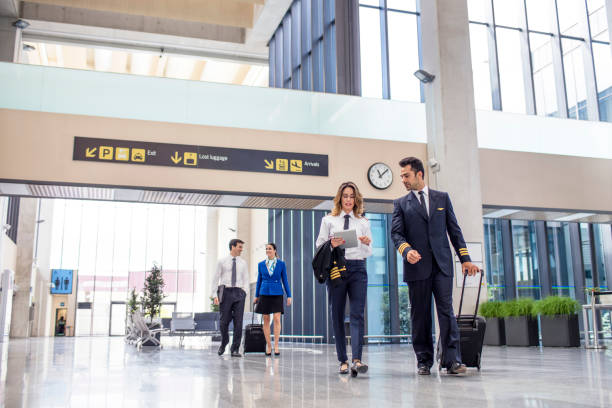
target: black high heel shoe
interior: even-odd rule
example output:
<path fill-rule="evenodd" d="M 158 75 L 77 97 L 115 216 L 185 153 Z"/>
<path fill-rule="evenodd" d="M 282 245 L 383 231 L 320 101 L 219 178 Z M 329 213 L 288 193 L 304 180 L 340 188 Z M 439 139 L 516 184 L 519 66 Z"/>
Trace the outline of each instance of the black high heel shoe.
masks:
<path fill-rule="evenodd" d="M 272 351 L 269 352 L 265 351 L 265 355 L 267 356 L 271 356 L 272 355 Z M 267 346 L 266 349 L 267 351 Z"/>
<path fill-rule="evenodd" d="M 351 376 L 353 377 L 357 377 L 358 373 L 365 374 L 368 370 L 368 366 L 359 360 L 355 360 L 352 365 L 351 368 Z"/>

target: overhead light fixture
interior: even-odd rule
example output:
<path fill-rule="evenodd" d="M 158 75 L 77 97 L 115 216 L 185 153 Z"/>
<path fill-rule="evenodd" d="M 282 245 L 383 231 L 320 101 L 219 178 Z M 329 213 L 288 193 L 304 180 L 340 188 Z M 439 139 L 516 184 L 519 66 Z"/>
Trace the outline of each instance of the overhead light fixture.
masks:
<path fill-rule="evenodd" d="M 435 75 L 431 74 L 424 70 L 420 69 L 414 72 L 414 76 L 418 79 L 423 83 L 428 83 L 432 82 L 435 78 Z"/>
<path fill-rule="evenodd" d="M 30 25 L 30 23 L 22 19 L 19 19 L 14 22 L 13 23 L 12 25 L 17 28 L 22 29 L 22 30 L 28 28 Z"/>
<path fill-rule="evenodd" d="M 558 218 L 555 219 L 555 221 L 567 222 L 576 220 L 593 216 L 596 214 L 592 213 L 575 213 L 570 215 Z"/>
<path fill-rule="evenodd" d="M 518 212 L 521 210 L 515 209 L 501 209 L 499 210 L 493 211 L 489 213 L 484 214 L 483 217 L 486 218 L 499 218 L 504 217 Z"/>
<path fill-rule="evenodd" d="M 27 52 L 31 51 L 35 51 L 36 49 L 35 47 L 29 44 L 23 44 L 23 50 Z"/>

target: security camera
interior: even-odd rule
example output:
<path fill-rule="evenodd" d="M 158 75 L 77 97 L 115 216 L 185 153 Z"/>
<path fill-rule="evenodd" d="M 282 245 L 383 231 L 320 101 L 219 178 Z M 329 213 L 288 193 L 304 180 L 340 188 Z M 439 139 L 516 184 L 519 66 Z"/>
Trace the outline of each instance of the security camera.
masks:
<path fill-rule="evenodd" d="M 428 160 L 428 164 L 432 171 L 435 172 L 439 172 L 440 170 L 440 163 L 433 157 Z"/>

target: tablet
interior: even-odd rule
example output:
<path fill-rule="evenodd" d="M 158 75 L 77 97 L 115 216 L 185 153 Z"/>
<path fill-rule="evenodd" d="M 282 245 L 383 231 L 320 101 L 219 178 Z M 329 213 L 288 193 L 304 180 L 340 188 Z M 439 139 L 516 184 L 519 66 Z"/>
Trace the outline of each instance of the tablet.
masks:
<path fill-rule="evenodd" d="M 350 248 L 357 247 L 358 245 L 358 241 L 357 237 L 356 230 L 343 230 L 334 233 L 334 238 L 341 238 L 345 240 L 344 244 L 340 245 L 341 248 Z"/>

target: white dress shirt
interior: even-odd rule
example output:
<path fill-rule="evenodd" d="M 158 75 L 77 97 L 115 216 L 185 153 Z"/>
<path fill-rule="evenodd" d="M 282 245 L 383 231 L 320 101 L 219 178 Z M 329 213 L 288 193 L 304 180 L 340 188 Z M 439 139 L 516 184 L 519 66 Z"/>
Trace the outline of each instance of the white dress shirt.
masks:
<path fill-rule="evenodd" d="M 323 218 L 321 223 L 320 230 L 316 243 L 317 248 L 321 245 L 332 238 L 336 232 L 344 230 L 345 219 L 343 215 L 347 214 L 343 211 L 337 216 L 328 215 Z M 371 241 L 372 237 L 369 220 L 363 216 L 358 219 L 351 211 L 349 221 L 349 230 L 355 230 L 358 237 L 363 236 L 367 236 Z M 372 255 L 372 241 L 368 246 L 358 240 L 358 246 L 353 248 L 347 248 L 345 251 L 345 259 L 350 260 L 362 260 Z"/>
<path fill-rule="evenodd" d="M 418 202 L 420 205 L 420 196 L 419 191 L 423 191 L 424 193 L 424 198 L 427 211 L 427 214 L 429 214 L 429 195 L 428 188 L 426 185 L 423 189 L 418 191 L 414 190 L 411 192 L 415 195 Z"/>
<path fill-rule="evenodd" d="M 229 255 L 218 261 L 216 270 L 213 278 L 211 287 L 212 291 L 212 297 L 217 297 L 217 289 L 219 285 L 225 285 L 227 288 L 232 287 L 231 281 L 232 277 L 232 270 L 233 256 Z M 244 290 L 248 295 L 249 291 L 249 278 L 247 262 L 239 256 L 236 257 L 236 283 L 235 287 L 239 287 Z"/>

